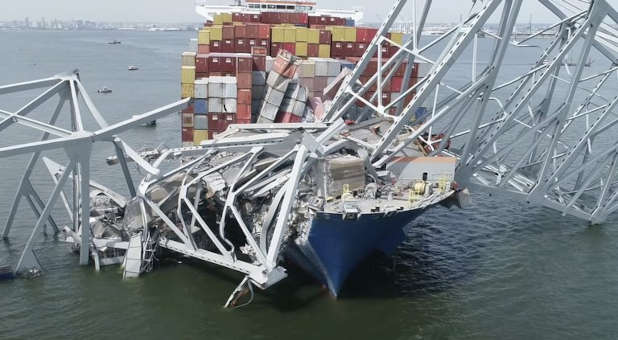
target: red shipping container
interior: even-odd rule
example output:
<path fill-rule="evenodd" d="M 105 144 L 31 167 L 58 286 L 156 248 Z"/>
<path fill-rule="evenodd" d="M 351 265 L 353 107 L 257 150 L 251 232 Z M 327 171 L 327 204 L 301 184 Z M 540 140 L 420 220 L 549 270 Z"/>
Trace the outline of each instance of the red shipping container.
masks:
<path fill-rule="evenodd" d="M 184 142 L 193 142 L 193 128 L 188 127 L 184 127 L 183 129 L 182 127 L 181 137 L 181 141 Z"/>
<path fill-rule="evenodd" d="M 225 72 L 235 74 L 237 66 L 236 65 L 237 59 L 235 56 L 227 57 L 227 56 L 223 58 L 222 57 L 224 66 L 223 67 L 223 72 Z"/>
<path fill-rule="evenodd" d="M 224 25 L 222 29 L 222 39 L 225 40 L 233 40 L 234 38 L 234 26 L 230 25 Z"/>
<path fill-rule="evenodd" d="M 272 67 L 272 71 L 279 74 L 283 74 L 285 71 L 290 65 L 289 60 L 279 57 L 278 57 L 274 59 Z"/>
<path fill-rule="evenodd" d="M 331 56 L 334 57 L 341 57 L 352 56 L 350 55 L 346 55 L 346 53 L 345 46 L 343 42 L 333 42 L 331 48 Z"/>
<path fill-rule="evenodd" d="M 212 75 L 213 72 L 226 73 L 230 73 L 235 74 L 236 70 L 236 57 L 228 57 L 210 56 L 208 64 L 209 70 Z"/>
<path fill-rule="evenodd" d="M 347 42 L 345 43 L 344 44 L 344 56 L 358 56 L 358 52 L 356 43 L 351 42 Z"/>
<path fill-rule="evenodd" d="M 391 57 L 396 54 L 398 50 L 399 51 L 400 48 L 396 46 L 391 45 L 388 49 L 388 57 Z"/>
<path fill-rule="evenodd" d="M 368 46 L 366 43 L 356 43 L 355 48 L 357 57 L 361 57 L 364 53 Z"/>
<path fill-rule="evenodd" d="M 260 21 L 261 23 L 270 24 L 272 23 L 272 13 L 268 12 L 262 12 L 261 15 Z"/>
<path fill-rule="evenodd" d="M 249 120 L 250 122 L 251 118 L 251 104 L 239 104 L 241 103 L 237 104 L 237 121 L 241 119 L 244 121 Z"/>
<path fill-rule="evenodd" d="M 243 14 L 241 13 L 232 13 L 232 21 L 235 22 L 243 22 Z"/>
<path fill-rule="evenodd" d="M 314 78 L 314 89 L 323 89 L 327 87 L 328 83 L 328 78 L 326 77 L 321 76 L 317 76 L 315 77 Z"/>
<path fill-rule="evenodd" d="M 257 56 L 265 56 L 268 54 L 266 48 L 261 46 L 253 46 L 251 52 L 252 55 Z"/>
<path fill-rule="evenodd" d="M 275 122 L 280 123 L 297 123 L 302 121 L 301 117 L 299 117 L 289 112 L 278 112 L 277 116 L 276 114 Z"/>
<path fill-rule="evenodd" d="M 258 37 L 258 30 L 259 24 L 249 23 L 247 25 L 246 23 L 245 29 L 246 33 L 245 38 L 252 39 L 257 39 Z"/>
<path fill-rule="evenodd" d="M 208 72 L 196 72 L 196 79 L 203 78 L 208 78 L 210 75 L 210 73 Z"/>
<path fill-rule="evenodd" d="M 308 20 L 309 25 L 319 24 L 320 22 L 320 17 L 318 16 L 310 16 L 309 15 Z"/>
<path fill-rule="evenodd" d="M 252 98 L 252 90 L 249 88 L 239 88 L 237 94 L 237 103 L 240 104 L 251 104 Z"/>
<path fill-rule="evenodd" d="M 252 69 L 256 71 L 266 71 L 266 56 L 256 55 L 254 55 L 253 58 L 253 62 Z"/>
<path fill-rule="evenodd" d="M 235 38 L 235 49 L 234 47 L 235 53 L 250 53 L 251 47 L 246 39 L 237 38 L 236 40 Z"/>
<path fill-rule="evenodd" d="M 275 57 L 278 55 L 280 48 L 281 50 L 281 45 L 282 44 L 273 42 L 270 47 L 270 56 Z"/>
<path fill-rule="evenodd" d="M 319 41 L 320 44 L 331 44 L 332 40 L 332 34 L 330 31 L 326 30 L 320 30 Z"/>
<path fill-rule="evenodd" d="M 291 13 L 293 16 L 293 24 L 297 25 L 301 25 L 306 26 L 309 24 L 308 14 L 306 13 Z"/>
<path fill-rule="evenodd" d="M 223 40 L 221 46 L 221 51 L 224 53 L 234 53 L 235 50 L 234 41 L 233 39 L 225 39 L 227 40 Z"/>
<path fill-rule="evenodd" d="M 208 124 L 209 128 L 216 131 L 219 124 L 220 113 L 214 113 L 210 112 L 208 115 Z"/>
<path fill-rule="evenodd" d="M 251 89 L 252 87 L 252 73 L 250 72 L 245 72 L 243 73 L 238 73 L 237 76 L 237 88 L 240 89 Z"/>
<path fill-rule="evenodd" d="M 287 51 L 291 53 L 291 54 L 295 54 L 296 52 L 296 44 L 294 43 L 282 43 L 282 49 Z"/>
<path fill-rule="evenodd" d="M 356 42 L 363 43 L 370 43 L 374 37 L 377 33 L 378 30 L 376 28 L 358 27 L 356 29 Z"/>
<path fill-rule="evenodd" d="M 391 78 L 391 90 L 394 92 L 401 92 L 402 90 L 403 77 L 396 76 Z"/>
<path fill-rule="evenodd" d="M 258 39 L 258 46 L 263 47 L 268 49 L 270 45 L 270 40 L 268 39 Z"/>
<path fill-rule="evenodd" d="M 251 57 L 238 57 L 237 60 L 237 71 L 238 73 L 245 72 L 251 72 L 252 70 L 253 58 Z"/>
<path fill-rule="evenodd" d="M 307 45 L 307 56 L 310 57 L 318 57 L 319 55 L 319 44 L 311 44 L 311 43 Z"/>
<path fill-rule="evenodd" d="M 222 62 L 222 58 L 220 57 L 213 56 L 209 56 L 208 60 L 208 64 L 209 72 L 222 72 L 224 68 Z"/>
<path fill-rule="evenodd" d="M 210 45 L 208 44 L 199 44 L 197 53 L 200 54 L 206 54 L 210 53 Z"/>
<path fill-rule="evenodd" d="M 391 94 L 388 92 L 383 92 L 382 95 L 382 105 L 385 106 L 389 104 L 390 104 L 391 100 Z"/>
<path fill-rule="evenodd" d="M 269 40 L 270 38 L 270 25 L 263 24 L 259 24 L 258 27 L 258 32 L 257 37 L 258 39 L 262 39 Z"/>
<path fill-rule="evenodd" d="M 249 18 L 249 22 L 256 23 L 260 22 L 261 19 L 261 15 L 259 14 L 248 14 Z"/>
<path fill-rule="evenodd" d="M 406 69 L 407 63 L 407 61 L 404 62 L 403 61 L 395 72 L 394 76 L 397 77 L 403 77 Z"/>
<path fill-rule="evenodd" d="M 208 55 L 206 54 L 198 54 L 196 57 L 196 73 L 207 73 L 209 72 L 208 65 Z"/>
<path fill-rule="evenodd" d="M 234 38 L 237 39 L 241 38 L 242 39 L 247 38 L 246 25 L 238 25 L 234 26 Z"/>
<path fill-rule="evenodd" d="M 251 122 L 251 118 L 246 119 L 242 119 L 238 117 L 236 119 L 236 124 L 250 124 Z"/>
<path fill-rule="evenodd" d="M 222 42 L 218 40 L 211 40 L 210 48 L 210 52 L 214 53 L 218 53 L 222 52 Z"/>

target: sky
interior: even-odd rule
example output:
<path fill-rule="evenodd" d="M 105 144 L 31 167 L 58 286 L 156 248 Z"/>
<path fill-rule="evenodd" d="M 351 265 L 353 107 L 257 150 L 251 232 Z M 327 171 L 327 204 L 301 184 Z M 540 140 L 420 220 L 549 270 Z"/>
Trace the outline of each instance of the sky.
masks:
<path fill-rule="evenodd" d="M 0 14 L 0 20 L 23 20 L 26 16 L 31 20 L 38 20 L 42 17 L 67 20 L 74 19 L 83 19 L 96 21 L 119 22 L 200 22 L 200 17 L 194 13 L 194 0 L 46 0 L 2 0 L 3 4 Z M 365 14 L 365 21 L 372 22 L 382 21 L 392 6 L 393 0 L 382 0 L 383 5 L 377 8 L 375 0 L 317 0 L 319 8 L 348 8 L 361 7 Z M 430 16 L 429 22 L 458 22 L 461 14 L 467 13 L 472 2 L 471 0 L 434 0 L 434 10 Z M 539 5 L 536 0 L 524 0 L 520 18 L 526 22 L 532 18 L 533 22 L 549 22 L 554 20 L 551 14 Z M 213 0 L 209 3 L 220 5 L 228 4 L 233 0 Z M 618 8 L 618 0 L 608 0 L 614 7 Z"/>

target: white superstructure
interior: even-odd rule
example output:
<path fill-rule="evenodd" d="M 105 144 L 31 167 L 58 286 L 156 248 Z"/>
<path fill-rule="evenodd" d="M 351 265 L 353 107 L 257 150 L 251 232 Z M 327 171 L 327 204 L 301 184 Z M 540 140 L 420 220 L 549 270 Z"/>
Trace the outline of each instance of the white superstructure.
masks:
<path fill-rule="evenodd" d="M 253 0 L 237 1 L 237 3 L 230 5 L 209 5 L 207 0 L 196 0 L 196 13 L 204 17 L 208 20 L 213 20 L 214 14 L 228 13 L 258 14 L 262 12 L 294 12 L 307 13 L 313 16 L 328 16 L 353 19 L 356 23 L 363 19 L 363 12 L 359 9 L 346 10 L 332 9 L 319 9 L 316 7 L 317 3 L 309 1 L 294 1 L 272 0 Z"/>

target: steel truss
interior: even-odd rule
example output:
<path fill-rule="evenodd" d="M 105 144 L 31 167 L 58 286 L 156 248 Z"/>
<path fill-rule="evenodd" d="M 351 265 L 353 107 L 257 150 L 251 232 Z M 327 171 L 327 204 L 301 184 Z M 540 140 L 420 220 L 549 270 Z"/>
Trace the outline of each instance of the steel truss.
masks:
<path fill-rule="evenodd" d="M 9 237 L 22 198 L 26 199 L 38 219 L 28 239 L 15 269 L 16 272 L 41 267 L 32 250 L 34 237 L 45 225 L 50 225 L 57 233 L 60 229 L 51 215 L 52 210 L 61 197 L 66 208 L 72 224 L 69 231 L 73 236 L 80 251 L 80 265 L 88 264 L 92 242 L 90 226 L 90 189 L 99 186 L 90 181 L 90 162 L 93 143 L 108 142 L 113 143 L 123 166 L 123 170 L 130 192 L 134 195 L 133 183 L 125 161 L 127 156 L 155 177 L 159 174 L 159 170 L 153 167 L 139 156 L 137 152 L 117 137 L 119 133 L 174 112 L 186 106 L 188 99 L 177 102 L 143 114 L 137 115 L 120 123 L 108 124 L 92 102 L 79 79 L 79 75 L 76 71 L 43 79 L 0 87 L 0 95 L 47 88 L 44 92 L 14 112 L 0 109 L 0 133 L 14 125 L 20 125 L 42 133 L 40 140 L 0 148 L 0 158 L 24 154 L 32 154 L 21 178 L 5 225 L 2 231 L 2 238 Z M 47 201 L 43 201 L 31 181 L 31 175 L 44 153 L 53 150 L 63 150 L 70 159 L 66 167 L 57 167 L 52 173 L 54 187 Z M 45 103 L 57 97 L 58 103 L 49 122 L 43 122 L 27 116 Z M 85 113 L 89 114 L 97 124 L 98 130 L 90 132 L 84 128 L 83 119 Z M 71 129 L 62 128 L 57 123 L 67 104 Z M 69 200 L 63 189 L 69 179 L 72 183 L 72 192 Z M 80 99 L 85 103 L 85 108 L 80 105 Z M 46 159 L 46 166 L 50 164 Z"/>
<path fill-rule="evenodd" d="M 326 122 L 345 116 L 357 101 L 362 101 L 366 107 L 359 120 L 374 116 L 389 119 L 392 123 L 372 152 L 373 165 L 379 169 L 413 142 L 427 145 L 433 155 L 447 154 L 459 157 L 457 179 L 460 184 L 492 193 L 503 193 L 532 204 L 542 205 L 596 223 L 603 221 L 618 208 L 618 189 L 615 175 L 618 156 L 618 145 L 615 141 L 617 117 L 614 109 L 618 101 L 610 79 L 616 74 L 618 45 L 614 28 L 618 14 L 605 0 L 576 2 L 539 0 L 541 4 L 556 16 L 556 23 L 544 30 L 526 35 L 515 42 L 514 28 L 523 0 L 500 0 L 474 1 L 470 15 L 460 24 L 442 35 L 427 42 L 422 37 L 426 20 L 432 9 L 432 1 L 402 1 L 396 2 L 388 17 L 351 75 L 347 77 L 326 114 Z M 406 61 L 430 63 L 433 67 L 425 77 L 386 105 L 381 100 L 384 88 L 399 65 Z M 535 37 L 552 37 L 542 41 L 542 52 L 528 72 L 500 84 L 505 53 L 515 50 L 534 47 Z M 397 46 L 386 35 L 407 4 L 411 2 L 414 32 L 398 49 L 392 58 L 384 61 L 381 47 L 387 43 Z M 457 63 L 466 51 L 472 51 L 472 76 L 466 84 L 456 84 L 452 76 L 456 72 L 470 72 L 470 66 Z M 607 61 L 603 68 L 588 72 L 586 65 L 592 49 Z M 365 83 L 360 83 L 360 76 L 374 55 L 378 60 L 378 71 Z M 478 49 L 479 35 L 495 40 L 493 47 L 481 55 Z M 430 115 L 415 121 L 415 112 L 422 106 L 429 108 Z M 495 33 L 489 28 L 488 21 L 493 15 L 500 18 Z M 378 87 L 369 101 L 362 98 L 373 87 Z M 574 65 L 567 60 L 571 54 L 578 55 Z M 407 105 L 402 105 L 406 96 L 414 95 Z M 407 84 L 410 73 L 409 67 L 402 84 Z M 436 47 L 441 43 L 447 43 L 443 51 Z M 437 49 L 440 57 L 433 60 Z M 565 68 L 568 75 L 560 75 Z M 421 9 L 417 19 L 417 7 Z"/>

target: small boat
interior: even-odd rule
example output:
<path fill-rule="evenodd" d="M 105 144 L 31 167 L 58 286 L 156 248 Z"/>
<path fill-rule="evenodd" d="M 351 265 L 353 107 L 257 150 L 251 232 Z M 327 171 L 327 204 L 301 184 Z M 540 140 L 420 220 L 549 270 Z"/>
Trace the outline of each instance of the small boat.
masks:
<path fill-rule="evenodd" d="M 114 40 L 109 42 L 106 44 L 115 45 L 121 44 L 121 41 L 118 40 Z"/>
<path fill-rule="evenodd" d="M 0 281 L 14 279 L 14 273 L 11 267 L 9 266 L 0 266 Z"/>
<path fill-rule="evenodd" d="M 128 67 L 129 72 L 130 71 L 135 71 L 140 69 L 136 66 L 132 65 Z"/>
<path fill-rule="evenodd" d="M 103 87 L 99 89 L 98 88 L 97 93 L 102 94 L 107 94 L 112 92 L 112 90 L 107 87 Z"/>

